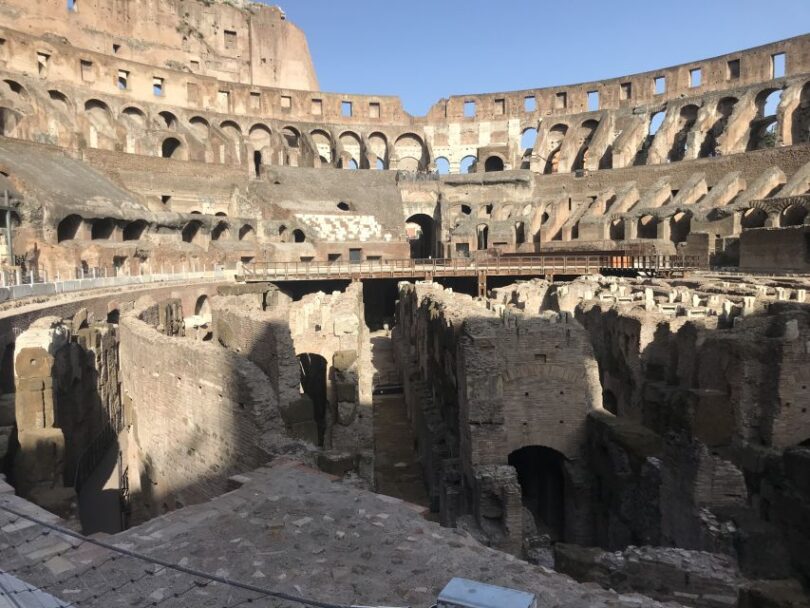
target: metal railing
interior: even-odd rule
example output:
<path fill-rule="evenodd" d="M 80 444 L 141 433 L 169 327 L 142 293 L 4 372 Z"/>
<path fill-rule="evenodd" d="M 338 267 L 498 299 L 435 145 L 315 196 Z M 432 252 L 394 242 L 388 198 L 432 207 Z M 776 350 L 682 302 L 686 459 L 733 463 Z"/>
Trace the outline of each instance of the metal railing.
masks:
<path fill-rule="evenodd" d="M 243 272 L 246 281 L 269 280 L 298 280 L 433 277 L 491 275 L 557 275 L 598 273 L 607 269 L 622 269 L 652 272 L 665 272 L 694 270 L 707 268 L 706 260 L 696 256 L 632 255 L 601 255 L 552 255 L 512 257 L 417 259 L 369 260 L 354 262 L 339 261 L 325 262 L 316 261 L 296 262 L 254 262 L 244 265 Z"/>
<path fill-rule="evenodd" d="M 28 297 L 52 295 L 76 291 L 145 284 L 178 281 L 213 279 L 231 280 L 239 270 L 235 269 L 223 269 L 191 271 L 169 268 L 167 272 L 136 274 L 106 273 L 98 269 L 80 270 L 78 278 L 65 278 L 57 276 L 51 279 L 42 271 L 36 270 L 26 272 L 18 271 L 0 271 L 0 302 Z"/>

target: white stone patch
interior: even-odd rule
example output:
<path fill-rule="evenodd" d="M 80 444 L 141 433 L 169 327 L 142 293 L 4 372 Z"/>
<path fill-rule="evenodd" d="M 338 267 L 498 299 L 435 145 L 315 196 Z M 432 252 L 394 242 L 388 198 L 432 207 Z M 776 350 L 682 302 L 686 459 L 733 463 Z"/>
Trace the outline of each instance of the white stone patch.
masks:
<path fill-rule="evenodd" d="M 373 215 L 304 214 L 296 214 L 297 219 L 311 228 L 318 238 L 330 241 L 344 242 L 349 241 L 361 241 L 378 240 L 382 238 L 382 227 Z"/>

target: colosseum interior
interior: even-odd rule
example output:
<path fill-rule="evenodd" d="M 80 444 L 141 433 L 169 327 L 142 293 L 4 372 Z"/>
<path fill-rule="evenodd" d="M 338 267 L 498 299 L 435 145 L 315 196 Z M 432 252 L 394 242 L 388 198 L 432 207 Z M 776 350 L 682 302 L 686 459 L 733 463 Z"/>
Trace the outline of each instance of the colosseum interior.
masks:
<path fill-rule="evenodd" d="M 808 608 L 810 599 L 810 34 L 665 69 L 569 86 L 447 97 L 422 116 L 409 115 L 398 97 L 321 92 L 305 36 L 277 6 L 215 0 L 1 0 L 0 5 L 0 590 L 0 606 L 430 606 L 452 576 L 533 592 L 540 607 Z"/>

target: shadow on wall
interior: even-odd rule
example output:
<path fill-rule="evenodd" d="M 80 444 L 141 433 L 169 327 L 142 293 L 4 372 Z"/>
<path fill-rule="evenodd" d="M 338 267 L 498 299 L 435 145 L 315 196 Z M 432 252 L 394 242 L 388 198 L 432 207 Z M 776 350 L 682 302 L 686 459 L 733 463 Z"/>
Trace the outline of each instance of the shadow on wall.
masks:
<path fill-rule="evenodd" d="M 218 343 L 184 337 L 183 309 L 177 299 L 156 303 L 144 302 L 121 318 L 121 355 L 122 391 L 127 411 L 131 413 L 131 421 L 123 448 L 132 498 L 132 520 L 134 524 L 165 512 L 207 500 L 228 490 L 230 476 L 258 467 L 270 458 L 264 446 L 280 447 L 281 440 L 278 402 L 267 375 L 246 357 L 222 348 Z"/>
<path fill-rule="evenodd" d="M 806 305 L 775 301 L 767 312 L 745 316 L 741 324 L 718 323 L 718 317 L 694 321 L 686 317 L 660 317 L 648 319 L 595 307 L 577 314 L 591 336 L 605 394 L 612 394 L 614 415 L 590 416 L 588 427 L 589 460 L 596 485 L 594 525 L 598 544 L 609 550 L 644 544 L 674 546 L 729 554 L 736 558 L 744 575 L 753 578 L 810 577 L 805 549 L 810 541 L 810 524 L 797 514 L 810 512 L 810 496 L 800 471 L 810 463 L 810 383 L 805 380 L 808 361 L 805 344 L 810 331 L 810 311 Z"/>

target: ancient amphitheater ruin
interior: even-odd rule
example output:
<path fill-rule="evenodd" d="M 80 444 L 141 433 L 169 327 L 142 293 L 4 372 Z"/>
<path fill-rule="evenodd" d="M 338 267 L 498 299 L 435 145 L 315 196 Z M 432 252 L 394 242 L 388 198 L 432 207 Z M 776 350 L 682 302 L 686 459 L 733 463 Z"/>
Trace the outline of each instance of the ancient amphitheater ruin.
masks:
<path fill-rule="evenodd" d="M 431 606 L 449 579 L 457 576 L 529 592 L 545 607 L 807 608 L 810 599 L 810 34 L 656 71 L 569 86 L 449 97 L 436 102 L 425 116 L 410 116 L 396 97 L 321 92 L 304 34 L 276 6 L 213 0 L 0 0 L 0 466 L 0 606 L 234 607 L 239 606 Z"/>

